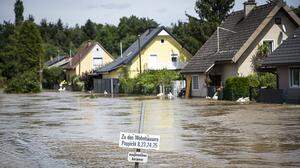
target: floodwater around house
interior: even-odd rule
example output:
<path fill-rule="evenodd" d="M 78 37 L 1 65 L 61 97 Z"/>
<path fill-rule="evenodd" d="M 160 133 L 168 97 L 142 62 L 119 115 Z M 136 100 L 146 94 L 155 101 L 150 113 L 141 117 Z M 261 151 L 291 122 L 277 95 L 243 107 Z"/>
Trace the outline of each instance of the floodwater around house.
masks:
<path fill-rule="evenodd" d="M 169 100 L 149 99 L 144 101 L 146 105 L 144 132 L 161 136 L 160 151 L 142 151 L 149 154 L 148 163 L 141 167 L 300 167 L 300 105 L 253 104 L 241 105 L 231 102 L 217 102 L 201 99 L 181 99 Z M 119 131 L 128 132 L 137 132 L 140 105 L 141 99 L 134 97 L 108 98 L 109 97 L 89 98 L 88 94 L 67 92 L 62 93 L 50 92 L 44 92 L 40 94 L 26 95 L 9 95 L 0 93 L 0 167 L 132 167 L 134 164 L 127 162 L 127 153 L 134 150 L 118 148 Z"/>

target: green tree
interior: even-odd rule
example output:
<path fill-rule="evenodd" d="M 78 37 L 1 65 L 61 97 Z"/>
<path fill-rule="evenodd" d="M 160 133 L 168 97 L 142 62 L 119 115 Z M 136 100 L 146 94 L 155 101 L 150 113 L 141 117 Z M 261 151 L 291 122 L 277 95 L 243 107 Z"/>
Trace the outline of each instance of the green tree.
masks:
<path fill-rule="evenodd" d="M 195 6 L 195 10 L 198 15 L 200 20 L 202 21 L 213 22 L 220 24 L 222 20 L 224 20 L 229 11 L 233 8 L 234 4 L 234 0 L 197 0 Z"/>
<path fill-rule="evenodd" d="M 35 71 L 37 72 L 40 68 L 40 62 L 43 62 L 44 51 L 42 45 L 42 39 L 39 30 L 35 24 L 29 21 L 25 21 L 21 27 L 19 32 L 18 39 L 18 53 L 20 54 L 21 60 L 20 60 L 24 71 L 29 70 Z"/>
<path fill-rule="evenodd" d="M 24 8 L 22 0 L 16 0 L 15 4 L 14 5 L 15 19 L 15 23 L 16 25 L 20 25 L 23 21 L 24 19 L 23 14 Z"/>
<path fill-rule="evenodd" d="M 95 23 L 94 23 L 89 19 L 88 19 L 83 28 L 83 30 L 86 34 L 90 40 L 94 40 L 95 39 L 97 34 L 96 29 Z"/>
<path fill-rule="evenodd" d="M 299 18 L 300 16 L 300 4 L 297 8 L 293 7 L 292 8 L 294 12 L 298 15 Z"/>

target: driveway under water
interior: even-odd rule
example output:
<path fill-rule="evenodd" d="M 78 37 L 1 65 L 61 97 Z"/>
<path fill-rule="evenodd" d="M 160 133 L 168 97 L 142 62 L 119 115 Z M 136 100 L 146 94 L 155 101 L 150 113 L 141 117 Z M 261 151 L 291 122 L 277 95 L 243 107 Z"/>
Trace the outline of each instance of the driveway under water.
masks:
<path fill-rule="evenodd" d="M 169 100 L 149 99 L 144 101 L 146 105 L 144 127 L 144 132 L 161 136 L 160 151 L 142 151 L 149 154 L 148 163 L 141 167 L 300 167 L 300 105 L 294 105 L 255 104 L 241 105 L 233 102 L 213 101 L 202 99 L 181 99 Z M 129 149 L 122 149 L 118 147 L 119 132 L 137 132 L 141 99 L 136 97 L 129 97 L 111 98 L 107 97 L 91 98 L 87 94 L 67 92 L 62 93 L 50 92 L 44 92 L 40 94 L 26 95 L 9 95 L 0 93 L 0 167 L 132 167 L 134 164 L 127 162 L 127 153 L 135 150 Z"/>

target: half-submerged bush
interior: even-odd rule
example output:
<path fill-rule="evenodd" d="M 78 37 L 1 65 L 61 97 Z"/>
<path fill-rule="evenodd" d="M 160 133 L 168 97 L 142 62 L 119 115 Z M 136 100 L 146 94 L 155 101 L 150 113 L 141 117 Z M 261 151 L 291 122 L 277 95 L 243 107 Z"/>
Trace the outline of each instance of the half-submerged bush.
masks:
<path fill-rule="evenodd" d="M 58 67 L 53 67 L 51 68 L 45 68 L 43 71 L 43 88 L 52 89 L 56 88 L 55 87 L 55 86 L 58 87 L 61 81 L 63 81 L 65 78 L 65 74 L 62 68 Z"/>
<path fill-rule="evenodd" d="M 5 90 L 6 93 L 37 93 L 41 91 L 37 73 L 31 71 L 27 71 L 22 74 L 18 75 L 9 81 Z"/>
<path fill-rule="evenodd" d="M 249 81 L 247 77 L 231 77 L 227 79 L 225 83 L 224 91 L 223 95 L 225 100 L 236 100 L 242 97 L 248 97 L 249 95 Z"/>
<path fill-rule="evenodd" d="M 80 76 L 73 76 L 71 80 L 71 84 L 73 92 L 74 91 L 84 91 L 84 85 L 85 85 L 83 81 L 82 81 Z"/>

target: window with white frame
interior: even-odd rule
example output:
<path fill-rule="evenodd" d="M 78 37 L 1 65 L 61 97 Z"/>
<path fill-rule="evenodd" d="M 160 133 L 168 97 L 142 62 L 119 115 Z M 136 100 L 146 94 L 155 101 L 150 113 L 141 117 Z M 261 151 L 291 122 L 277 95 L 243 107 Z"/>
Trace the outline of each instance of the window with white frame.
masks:
<path fill-rule="evenodd" d="M 178 54 L 171 54 L 171 57 L 172 65 L 176 67 L 178 66 Z"/>
<path fill-rule="evenodd" d="M 198 75 L 194 75 L 193 77 L 192 75 L 192 89 L 196 89 L 195 90 L 199 89 L 199 76 Z"/>
<path fill-rule="evenodd" d="M 300 88 L 300 67 L 296 67 L 298 68 L 290 68 L 290 87 L 295 88 Z"/>
<path fill-rule="evenodd" d="M 267 45 L 267 46 L 269 50 L 269 52 L 272 52 L 274 49 L 274 41 L 272 40 L 266 40 L 262 42 L 264 43 L 263 44 Z"/>

